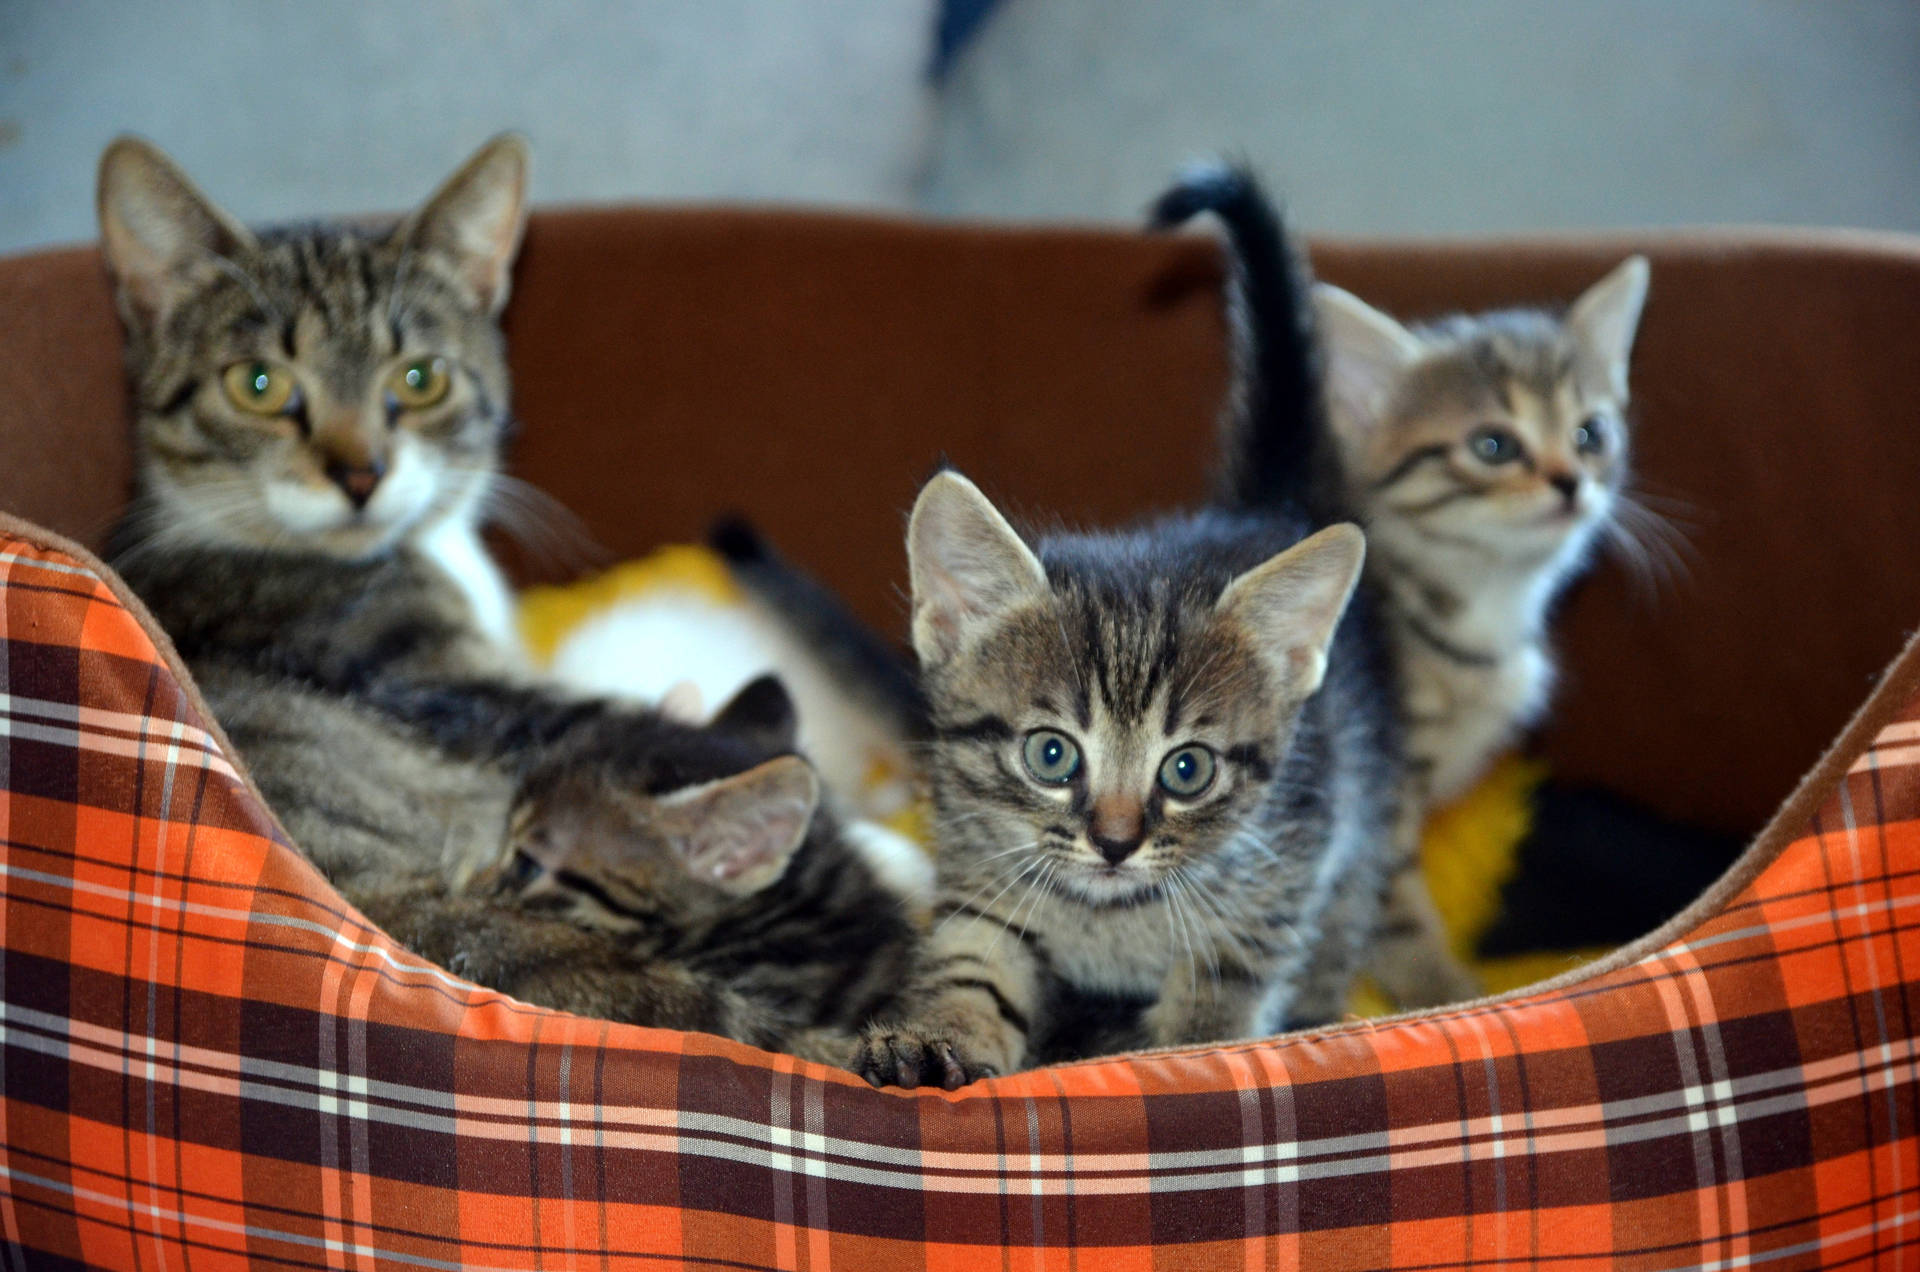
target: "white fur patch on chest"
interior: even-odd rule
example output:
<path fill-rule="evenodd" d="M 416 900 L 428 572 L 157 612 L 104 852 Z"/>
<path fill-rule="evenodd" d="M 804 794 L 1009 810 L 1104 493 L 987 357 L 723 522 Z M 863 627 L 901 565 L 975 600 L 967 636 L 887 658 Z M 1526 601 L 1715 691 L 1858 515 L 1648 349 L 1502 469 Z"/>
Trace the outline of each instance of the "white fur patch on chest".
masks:
<path fill-rule="evenodd" d="M 931 857 L 910 839 L 876 822 L 856 818 L 847 822 L 842 828 L 845 839 L 861 856 L 885 887 L 913 907 L 923 909 L 931 904 L 936 891 L 936 871 Z"/>
<path fill-rule="evenodd" d="M 502 574 L 482 543 L 476 529 L 451 518 L 422 537 L 419 544 L 422 551 L 445 571 L 468 600 L 477 626 L 502 649 L 519 658 L 524 653 L 517 627 L 513 597 Z"/>

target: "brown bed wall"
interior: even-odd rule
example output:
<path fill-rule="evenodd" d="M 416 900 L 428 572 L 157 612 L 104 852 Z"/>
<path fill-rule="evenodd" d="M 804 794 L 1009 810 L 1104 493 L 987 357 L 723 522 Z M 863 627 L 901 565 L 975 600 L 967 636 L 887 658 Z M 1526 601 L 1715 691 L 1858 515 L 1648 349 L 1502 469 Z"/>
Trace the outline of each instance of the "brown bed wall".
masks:
<path fill-rule="evenodd" d="M 918 482 L 944 454 L 1015 511 L 1099 523 L 1185 503 L 1201 494 L 1224 375 L 1216 251 L 1205 238 L 1150 239 L 1121 232 L 981 228 L 782 212 L 608 209 L 535 215 L 508 314 L 522 431 L 513 468 L 572 508 L 613 558 L 697 535 L 715 512 L 740 510 L 890 632 L 903 628 L 902 518 Z M 1563 777 L 1601 782 L 1670 813 L 1735 831 L 1756 829 L 1857 705 L 1920 616 L 1920 578 L 1905 554 L 1920 538 L 1920 240 L 1895 236 L 1729 232 L 1686 236 L 1449 244 L 1323 242 L 1314 249 L 1319 273 L 1402 315 L 1571 296 L 1632 249 L 1651 256 L 1654 282 L 1634 368 L 1637 467 L 1651 491 L 1688 504 L 1689 574 L 1654 597 L 1609 563 L 1574 595 L 1560 624 L 1567 680 L 1545 749 Z M 0 508 L 97 547 L 126 489 L 128 465 L 118 331 L 96 254 L 75 248 L 0 261 Z"/>

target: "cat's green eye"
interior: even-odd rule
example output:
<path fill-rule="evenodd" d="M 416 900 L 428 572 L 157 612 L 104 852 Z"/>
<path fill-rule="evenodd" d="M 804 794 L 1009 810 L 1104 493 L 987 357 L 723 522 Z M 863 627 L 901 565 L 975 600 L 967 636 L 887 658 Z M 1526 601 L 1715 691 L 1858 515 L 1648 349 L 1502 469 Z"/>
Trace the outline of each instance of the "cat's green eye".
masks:
<path fill-rule="evenodd" d="M 1518 460 L 1524 452 L 1519 439 L 1511 432 L 1503 428 L 1487 427 L 1478 430 L 1469 437 L 1467 445 L 1471 453 L 1482 462 L 1491 465 L 1499 465 Z"/>
<path fill-rule="evenodd" d="M 1023 750 L 1023 758 L 1030 773 L 1037 781 L 1050 785 L 1063 785 L 1071 780 L 1080 767 L 1080 752 L 1076 742 L 1058 730 L 1035 730 L 1027 736 Z"/>
<path fill-rule="evenodd" d="M 1207 747 L 1195 744 L 1176 749 L 1167 755 L 1160 768 L 1158 780 L 1163 789 L 1177 798 L 1191 799 L 1206 791 L 1213 782 L 1217 767 L 1214 753 Z"/>
<path fill-rule="evenodd" d="M 295 399 L 297 384 L 288 369 L 263 361 L 233 363 L 222 374 L 221 381 L 226 396 L 235 407 L 247 413 L 261 415 L 280 415 L 289 410 Z"/>
<path fill-rule="evenodd" d="M 451 379 L 445 360 L 440 358 L 416 359 L 397 368 L 387 381 L 387 390 L 402 409 L 417 410 L 433 406 L 446 397 L 450 387 Z"/>
<path fill-rule="evenodd" d="M 1606 428 L 1603 417 L 1593 415 L 1573 430 L 1573 440 L 1577 453 L 1584 455 L 1598 454 L 1604 447 L 1606 440 Z"/>

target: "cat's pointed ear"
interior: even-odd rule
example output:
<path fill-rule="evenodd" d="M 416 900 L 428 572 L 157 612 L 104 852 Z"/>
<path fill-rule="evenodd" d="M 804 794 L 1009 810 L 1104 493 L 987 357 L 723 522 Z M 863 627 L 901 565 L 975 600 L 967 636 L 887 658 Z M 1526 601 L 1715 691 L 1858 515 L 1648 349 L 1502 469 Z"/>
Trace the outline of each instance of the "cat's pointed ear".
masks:
<path fill-rule="evenodd" d="M 1329 644 L 1360 576 L 1365 553 L 1365 538 L 1357 526 L 1344 522 L 1322 530 L 1233 580 L 1216 605 L 1216 614 L 1240 627 L 1253 641 L 1279 680 L 1284 696 L 1299 701 L 1316 691 L 1324 678 Z"/>
<path fill-rule="evenodd" d="M 488 313 L 497 313 L 507 300 L 512 263 L 519 246 L 526 221 L 529 150 L 525 139 L 509 132 L 486 143 L 411 216 L 404 221 L 396 234 L 418 248 L 439 253 Z"/>
<path fill-rule="evenodd" d="M 708 727 L 744 738 L 771 751 L 790 751 L 796 748 L 799 720 L 793 699 L 778 676 L 770 673 L 756 678 L 745 685 L 715 713 Z"/>
<path fill-rule="evenodd" d="M 922 488 L 909 522 L 908 545 L 912 594 L 912 639 L 923 665 L 932 666 L 950 659 L 976 635 L 1011 610 L 1048 592 L 1045 570 L 1028 545 L 973 483 L 953 471 L 939 473 Z"/>
<path fill-rule="evenodd" d="M 1343 289 L 1324 283 L 1315 283 L 1311 296 L 1326 351 L 1326 380 L 1336 428 L 1348 433 L 1368 429 L 1379 422 L 1392 390 L 1408 367 L 1422 355 L 1423 347 L 1418 337 L 1396 320 Z"/>
<path fill-rule="evenodd" d="M 180 300 L 205 283 L 223 259 L 254 243 L 252 234 L 198 190 L 172 160 L 150 142 L 125 135 L 108 145 L 100 161 L 96 197 L 103 253 L 117 283 L 121 312 L 128 322 L 150 330 Z"/>
<path fill-rule="evenodd" d="M 770 885 L 781 876 L 806 837 L 821 791 L 813 769 L 797 756 L 782 756 L 739 774 L 663 796 L 655 805 L 655 826 L 677 847 L 692 878 L 735 895 L 749 895 Z"/>
<path fill-rule="evenodd" d="M 1579 297 L 1567 314 L 1566 328 L 1574 343 L 1580 371 L 1598 380 L 1593 387 L 1607 391 L 1619 402 L 1626 402 L 1630 355 L 1649 287 L 1650 269 L 1645 257 L 1637 255 L 1628 258 Z"/>

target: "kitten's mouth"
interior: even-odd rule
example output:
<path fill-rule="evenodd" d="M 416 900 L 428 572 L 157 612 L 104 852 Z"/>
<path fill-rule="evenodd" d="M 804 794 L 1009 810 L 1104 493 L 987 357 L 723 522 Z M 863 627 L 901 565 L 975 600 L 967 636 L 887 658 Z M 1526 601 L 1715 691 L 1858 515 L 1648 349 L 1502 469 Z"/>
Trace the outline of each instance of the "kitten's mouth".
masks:
<path fill-rule="evenodd" d="M 1531 519 L 1525 524 L 1552 529 L 1567 529 L 1583 520 L 1589 514 L 1585 504 L 1570 504 L 1562 502 L 1543 513 Z"/>
<path fill-rule="evenodd" d="M 1095 907 L 1136 905 L 1153 899 L 1159 895 L 1162 884 L 1153 872 L 1128 862 L 1113 864 L 1102 862 L 1080 862 L 1062 881 L 1084 902 Z"/>

